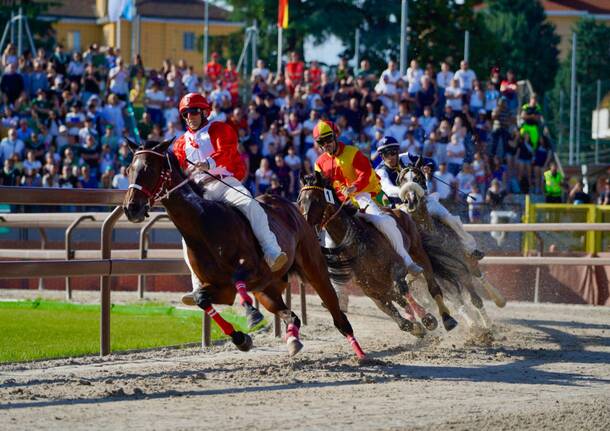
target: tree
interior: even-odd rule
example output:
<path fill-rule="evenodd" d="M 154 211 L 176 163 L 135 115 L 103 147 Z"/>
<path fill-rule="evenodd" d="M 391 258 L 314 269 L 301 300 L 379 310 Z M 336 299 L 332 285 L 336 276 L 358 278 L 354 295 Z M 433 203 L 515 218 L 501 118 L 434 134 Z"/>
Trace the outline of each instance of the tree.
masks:
<path fill-rule="evenodd" d="M 496 35 L 497 46 L 488 53 L 489 62 L 493 61 L 504 69 L 510 68 L 515 71 L 517 78 L 526 78 L 530 80 L 535 91 L 539 93 L 543 93 L 551 88 L 559 66 L 558 58 L 560 37 L 556 34 L 554 25 L 546 21 L 545 11 L 538 0 L 489 0 L 487 9 L 482 12 L 485 16 L 486 26 L 489 32 Z"/>
<path fill-rule="evenodd" d="M 576 81 L 581 87 L 581 147 L 583 151 L 593 153 L 591 135 L 591 113 L 596 107 L 597 80 L 602 80 L 602 88 L 608 89 L 608 70 L 610 70 L 610 27 L 602 22 L 593 19 L 581 18 L 572 29 L 577 34 L 576 55 Z M 562 62 L 556 77 L 554 90 L 548 99 L 547 120 L 554 135 L 563 134 L 566 147 L 568 142 L 568 133 L 571 69 L 571 54 Z M 560 120 L 559 115 L 559 95 L 562 91 L 564 96 L 563 107 L 564 114 Z M 559 149 L 566 153 L 567 148 Z M 602 91 L 602 98 L 606 95 Z"/>
<path fill-rule="evenodd" d="M 296 50 L 302 53 L 305 37 L 312 36 L 317 43 L 323 42 L 331 35 L 337 36 L 347 47 L 344 54 L 351 58 L 354 54 L 354 38 L 357 27 L 361 30 L 361 47 L 360 58 L 369 58 L 374 69 L 382 70 L 390 57 L 398 58 L 400 50 L 400 2 L 383 0 L 296 0 L 290 2 L 290 15 L 289 26 L 285 33 L 285 51 Z M 494 39 L 487 31 L 480 16 L 474 13 L 475 0 L 468 0 L 461 6 L 452 1 L 442 0 L 409 0 L 409 58 L 417 58 L 423 63 L 431 62 L 436 64 L 448 58 L 457 64 L 463 53 L 464 30 L 469 30 L 473 36 L 471 52 L 475 68 L 489 66 L 478 59 L 487 61 L 487 57 L 478 54 L 487 52 Z M 259 54 L 270 61 L 276 56 L 277 34 L 277 0 L 228 0 L 233 7 L 235 19 L 244 20 L 249 24 L 256 18 L 259 27 Z"/>
<path fill-rule="evenodd" d="M 3 31 L 11 16 L 11 12 L 17 13 L 22 6 L 24 15 L 27 16 L 28 22 L 34 43 L 38 47 L 51 48 L 55 42 L 54 32 L 52 28 L 53 21 L 36 19 L 48 11 L 50 7 L 58 5 L 62 3 L 58 1 L 10 0 L 0 2 L 0 31 Z M 24 40 L 24 49 L 29 49 L 29 44 Z"/>

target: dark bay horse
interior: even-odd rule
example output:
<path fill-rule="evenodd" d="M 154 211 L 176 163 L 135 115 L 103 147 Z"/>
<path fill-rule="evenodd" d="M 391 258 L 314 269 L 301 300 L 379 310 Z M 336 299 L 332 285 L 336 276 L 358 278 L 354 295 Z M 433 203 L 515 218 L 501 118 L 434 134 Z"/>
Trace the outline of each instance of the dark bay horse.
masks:
<path fill-rule="evenodd" d="M 409 293 L 409 287 L 405 279 L 407 271 L 403 261 L 393 249 L 386 237 L 371 224 L 365 221 L 363 217 L 354 217 L 354 211 L 337 204 L 338 200 L 332 185 L 317 172 L 302 178 L 303 185 L 298 202 L 301 211 L 310 225 L 317 229 L 324 228 L 338 247 L 325 252 L 333 281 L 338 284 L 346 283 L 353 278 L 367 296 L 403 330 L 411 332 L 421 330 L 410 321 L 403 318 L 391 302 L 395 302 L 406 309 L 407 315 L 411 314 L 411 306 L 427 329 L 432 330 L 436 328 L 437 322 L 433 315 L 424 311 Z M 428 288 L 437 305 L 446 330 L 452 330 L 457 324 L 444 303 L 441 290 L 434 278 L 434 269 L 422 244 L 416 227 L 410 217 L 399 211 L 388 211 L 395 218 L 402 233 L 406 249 L 417 264 L 424 268 L 424 276 L 428 284 Z M 332 200 L 326 198 L 330 194 L 334 196 Z"/>
<path fill-rule="evenodd" d="M 291 355 L 298 353 L 303 346 L 299 338 L 300 320 L 284 303 L 282 293 L 288 286 L 288 275 L 293 272 L 312 286 L 328 309 L 339 332 L 347 338 L 357 356 L 363 358 L 364 354 L 354 336 L 351 325 L 344 313 L 340 310 L 337 297 L 329 279 L 327 268 L 314 231 L 306 222 L 293 204 L 281 198 L 266 196 L 260 200 L 268 216 L 271 230 L 275 233 L 282 249 L 288 256 L 288 262 L 280 270 L 273 273 L 263 259 L 262 252 L 246 218 L 236 209 L 222 203 L 206 200 L 202 188 L 189 180 L 182 171 L 176 158 L 168 149 L 173 141 L 149 141 L 140 146 L 128 140 L 129 145 L 135 156 L 129 168 L 130 187 L 125 196 L 123 207 L 128 220 L 141 223 L 156 200 L 160 201 L 185 240 L 187 261 L 204 287 L 194 292 L 195 302 L 213 319 L 240 350 L 247 351 L 253 346 L 249 335 L 237 331 L 216 312 L 212 304 L 234 304 L 236 287 L 245 285 L 268 311 L 277 315 L 285 322 L 288 350 Z"/>
<path fill-rule="evenodd" d="M 427 200 L 431 198 L 426 195 L 426 180 L 421 168 L 421 158 L 415 165 L 411 165 L 402 170 L 398 178 L 401 199 L 404 203 L 401 208 L 408 213 L 415 222 L 425 242 L 439 242 L 443 248 L 449 251 L 449 259 L 441 255 L 439 266 L 444 267 L 444 271 L 439 272 L 440 278 L 444 278 L 447 283 L 454 286 L 457 291 L 455 296 L 462 309 L 464 305 L 462 298 L 462 286 L 468 293 L 472 304 L 478 311 L 484 326 L 487 326 L 488 320 L 481 297 L 475 292 L 474 281 L 478 280 L 489 295 L 499 307 L 503 307 L 506 301 L 500 292 L 492 285 L 488 281 L 480 270 L 477 259 L 467 253 L 455 231 L 437 218 L 431 216 L 427 208 Z M 469 322 L 473 323 L 467 313 L 461 313 Z"/>

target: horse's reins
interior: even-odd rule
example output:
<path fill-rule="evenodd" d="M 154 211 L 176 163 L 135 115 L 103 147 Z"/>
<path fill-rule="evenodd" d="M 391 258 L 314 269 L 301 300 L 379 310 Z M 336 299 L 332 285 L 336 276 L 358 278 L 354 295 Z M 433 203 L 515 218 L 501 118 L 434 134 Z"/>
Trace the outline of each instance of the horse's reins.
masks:
<path fill-rule="evenodd" d="M 248 194 L 245 193 L 225 182 L 218 176 L 213 174 L 206 170 L 203 170 L 203 172 L 212 178 L 220 182 L 235 191 L 249 198 L 250 199 L 254 199 L 253 197 Z M 196 163 L 193 162 L 186 158 L 186 161 L 193 166 L 196 166 Z"/>
<path fill-rule="evenodd" d="M 324 229 L 340 212 L 349 200 L 350 196 L 348 196 L 344 200 L 339 207 L 331 216 L 326 219 L 324 217 L 327 213 L 328 209 L 331 208 L 331 204 L 327 203 L 323 214 L 323 218 L 320 224 L 320 230 Z M 318 190 L 324 192 L 326 189 L 320 186 L 315 186 L 310 185 L 302 187 L 299 193 L 299 197 L 304 190 Z"/>
<path fill-rule="evenodd" d="M 153 208 L 155 201 L 162 200 L 167 198 L 176 190 L 188 183 L 189 179 L 187 178 L 175 186 L 163 193 L 166 184 L 171 178 L 172 169 L 168 154 L 164 154 L 150 149 L 141 149 L 143 150 L 138 150 L 134 153 L 134 157 L 140 154 L 148 153 L 153 154 L 162 158 L 167 158 L 169 169 L 163 169 L 153 190 L 151 191 L 140 185 L 135 183 L 129 184 L 128 189 L 132 188 L 140 191 L 146 195 L 149 199 L 149 206 Z"/>

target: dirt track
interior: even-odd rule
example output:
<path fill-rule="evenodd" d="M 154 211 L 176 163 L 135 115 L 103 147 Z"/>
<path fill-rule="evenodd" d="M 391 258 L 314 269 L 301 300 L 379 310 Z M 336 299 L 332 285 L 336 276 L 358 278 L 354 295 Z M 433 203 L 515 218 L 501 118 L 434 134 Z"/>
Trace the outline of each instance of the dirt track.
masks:
<path fill-rule="evenodd" d="M 0 366 L 0 430 L 27 429 L 243 429 L 254 430 L 287 429 L 437 429 L 441 427 L 454 430 L 469 429 L 610 429 L 610 308 L 510 303 L 502 311 L 486 303 L 493 322 L 493 340 L 483 344 L 469 342 L 470 334 L 462 328 L 447 334 L 437 331 L 421 341 L 400 331 L 365 298 L 353 300 L 349 315 L 360 342 L 371 359 L 360 365 L 353 358 L 348 345 L 333 328 L 329 317 L 314 298 L 308 298 L 309 324 L 302 331 L 305 348 L 296 358 L 287 358 L 284 345 L 269 332 L 254 335 L 255 350 L 240 354 L 229 343 L 204 351 L 197 348 L 116 355 L 104 360 L 94 357 Z"/>

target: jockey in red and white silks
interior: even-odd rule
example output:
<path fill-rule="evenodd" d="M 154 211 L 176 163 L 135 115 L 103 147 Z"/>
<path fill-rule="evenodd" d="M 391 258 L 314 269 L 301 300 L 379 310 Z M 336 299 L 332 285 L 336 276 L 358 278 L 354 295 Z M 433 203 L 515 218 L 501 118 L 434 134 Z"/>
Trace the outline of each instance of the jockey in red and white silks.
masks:
<path fill-rule="evenodd" d="M 278 271 L 287 261 L 287 255 L 281 250 L 276 237 L 270 229 L 267 216 L 258 201 L 254 199 L 240 181 L 246 175 L 246 167 L 238 152 L 237 146 L 238 142 L 237 135 L 232 127 L 223 122 L 208 123 L 207 118 L 211 107 L 203 95 L 195 93 L 189 93 L 180 100 L 179 110 L 187 125 L 187 132 L 174 143 L 173 150 L 182 167 L 194 181 L 204 187 L 207 199 L 223 202 L 237 208 L 248 220 L 264 254 L 264 258 L 272 271 Z M 200 283 L 197 277 L 192 273 L 193 290 L 199 288 Z M 221 179 L 222 182 L 212 177 L 208 172 Z M 183 250 L 187 248 L 183 240 Z"/>

